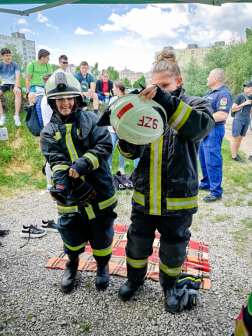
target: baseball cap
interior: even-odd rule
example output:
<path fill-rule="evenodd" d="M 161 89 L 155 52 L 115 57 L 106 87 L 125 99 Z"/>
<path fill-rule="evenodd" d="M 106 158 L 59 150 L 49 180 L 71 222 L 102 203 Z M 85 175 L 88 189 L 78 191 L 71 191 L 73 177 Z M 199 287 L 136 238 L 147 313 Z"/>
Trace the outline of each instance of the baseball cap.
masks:
<path fill-rule="evenodd" d="M 244 86 L 251 87 L 252 87 L 252 81 L 250 81 L 248 82 L 242 86 L 246 87 Z"/>

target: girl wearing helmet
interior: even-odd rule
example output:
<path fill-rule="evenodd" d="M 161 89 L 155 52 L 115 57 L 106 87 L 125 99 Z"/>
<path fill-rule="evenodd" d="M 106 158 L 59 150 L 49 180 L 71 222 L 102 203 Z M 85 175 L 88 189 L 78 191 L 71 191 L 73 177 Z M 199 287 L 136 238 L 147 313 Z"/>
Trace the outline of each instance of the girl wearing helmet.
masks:
<path fill-rule="evenodd" d="M 132 174 L 131 179 L 134 187 L 132 203 L 131 225 L 128 231 L 128 239 L 126 251 L 127 255 L 127 265 L 128 279 L 121 287 L 119 291 L 119 297 L 125 301 L 130 299 L 138 288 L 143 284 L 148 265 L 148 258 L 153 252 L 152 247 L 156 228 L 160 234 L 160 254 L 159 273 L 160 283 L 165 293 L 165 309 L 170 312 L 175 313 L 181 310 L 186 303 L 177 294 L 176 287 L 182 267 L 186 257 L 186 248 L 191 235 L 189 229 L 192 222 L 192 217 L 197 211 L 198 177 L 197 157 L 200 141 L 210 132 L 214 125 L 210 104 L 204 98 L 185 96 L 180 69 L 177 63 L 175 53 L 171 51 L 163 51 L 157 60 L 152 72 L 153 85 L 143 90 L 138 96 L 146 101 L 153 100 L 160 104 L 166 114 L 167 124 L 165 124 L 163 135 L 153 142 L 143 146 L 130 143 L 123 140 L 119 140 L 118 148 L 123 155 L 132 159 L 140 158 L 138 165 Z M 150 132 L 149 124 L 139 120 L 138 125 Z M 128 129 L 135 126 L 128 124 Z"/>
<path fill-rule="evenodd" d="M 117 214 L 113 211 L 117 202 L 111 173 L 107 162 L 112 152 L 112 141 L 107 127 L 98 128 L 96 124 L 98 117 L 93 113 L 83 109 L 84 104 L 80 84 L 73 76 L 63 72 L 58 72 L 50 77 L 46 84 L 46 94 L 53 113 L 50 121 L 41 132 L 41 150 L 52 169 L 54 185 L 49 192 L 57 200 L 59 216 L 57 227 L 61 235 L 64 245 L 64 252 L 69 256 L 66 265 L 66 270 L 63 275 L 60 286 L 62 291 L 66 293 L 72 290 L 79 263 L 79 254 L 83 253 L 86 245 L 89 241 L 92 249 L 93 255 L 97 263 L 97 270 L 96 285 L 97 289 L 105 289 L 109 283 L 109 275 L 108 264 L 112 251 L 113 233 L 113 224 Z"/>

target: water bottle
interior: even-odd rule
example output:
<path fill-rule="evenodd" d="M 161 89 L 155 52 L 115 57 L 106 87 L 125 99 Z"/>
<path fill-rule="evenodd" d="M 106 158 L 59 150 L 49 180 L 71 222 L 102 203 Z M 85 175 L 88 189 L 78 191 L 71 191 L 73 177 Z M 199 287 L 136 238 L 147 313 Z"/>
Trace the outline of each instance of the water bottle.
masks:
<path fill-rule="evenodd" d="M 105 105 L 108 106 L 109 104 L 109 97 L 106 96 L 105 99 Z"/>
<path fill-rule="evenodd" d="M 128 166 L 129 168 L 129 162 L 126 162 L 124 166 L 125 170 Z"/>

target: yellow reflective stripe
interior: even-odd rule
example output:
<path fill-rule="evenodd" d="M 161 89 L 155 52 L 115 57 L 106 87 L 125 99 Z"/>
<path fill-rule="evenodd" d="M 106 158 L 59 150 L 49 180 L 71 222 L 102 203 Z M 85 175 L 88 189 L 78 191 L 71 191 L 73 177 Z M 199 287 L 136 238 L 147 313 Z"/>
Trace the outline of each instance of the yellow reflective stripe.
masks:
<path fill-rule="evenodd" d="M 167 203 L 167 209 L 170 210 L 188 209 L 193 208 L 198 206 L 197 196 L 192 196 L 194 197 L 180 198 L 168 198 L 166 199 Z"/>
<path fill-rule="evenodd" d="M 129 265 L 135 268 L 142 268 L 147 266 L 148 264 L 148 257 L 147 259 L 139 260 L 135 260 L 128 257 L 127 256 L 126 260 Z"/>
<path fill-rule="evenodd" d="M 201 282 L 201 279 L 197 279 L 190 277 L 186 277 L 182 279 L 180 279 L 179 278 L 178 283 L 185 280 L 189 280 L 188 279 L 194 282 Z"/>
<path fill-rule="evenodd" d="M 56 132 L 55 134 L 56 135 L 52 137 L 55 138 L 57 140 L 61 139 L 62 137 L 60 132 Z"/>
<path fill-rule="evenodd" d="M 57 205 L 58 211 L 60 213 L 71 213 L 78 212 L 78 206 L 72 206 L 68 207 Z"/>
<path fill-rule="evenodd" d="M 116 194 L 109 199 L 99 203 L 98 206 L 99 204 L 99 209 L 102 210 L 108 207 L 113 204 L 113 203 L 117 201 L 117 196 Z"/>
<path fill-rule="evenodd" d="M 73 247 L 69 245 L 64 242 L 63 242 L 65 246 L 69 249 L 73 251 L 76 251 L 86 246 L 87 242 L 84 243 L 76 247 Z"/>
<path fill-rule="evenodd" d="M 133 190 L 133 198 L 135 201 L 143 206 L 145 205 L 145 197 L 144 195 L 140 193 L 135 190 Z"/>
<path fill-rule="evenodd" d="M 163 141 L 163 137 L 162 135 L 159 139 L 152 143 L 151 142 L 150 164 L 150 195 L 149 199 L 150 205 L 150 214 L 153 215 L 161 215 L 161 188 L 162 166 L 162 153 Z"/>
<path fill-rule="evenodd" d="M 78 128 L 77 131 L 77 135 L 81 134 L 80 133 Z"/>
<path fill-rule="evenodd" d="M 176 276 L 180 274 L 181 268 L 182 267 L 174 268 L 170 268 L 161 262 L 161 259 L 159 262 L 159 268 L 164 272 L 170 276 Z"/>
<path fill-rule="evenodd" d="M 168 120 L 168 124 L 177 131 L 182 127 L 187 120 L 193 108 L 181 101 L 177 109 L 170 119 Z"/>
<path fill-rule="evenodd" d="M 71 159 L 72 162 L 76 161 L 78 159 L 78 155 L 73 143 L 71 133 L 72 128 L 72 124 L 65 124 L 66 128 L 66 143 Z"/>
<path fill-rule="evenodd" d="M 87 206 L 89 207 L 85 207 L 85 210 L 88 216 L 89 220 L 96 218 L 95 217 L 95 215 L 93 209 L 91 205 Z"/>
<path fill-rule="evenodd" d="M 119 151 L 124 157 L 129 158 L 133 156 L 135 154 L 133 153 L 134 154 L 128 153 L 127 153 L 121 150 L 120 146 L 118 146 L 118 149 Z"/>
<path fill-rule="evenodd" d="M 93 166 L 93 169 L 97 169 L 99 167 L 99 163 L 98 160 L 93 154 L 89 153 L 85 153 L 84 156 L 88 158 L 91 162 Z"/>
<path fill-rule="evenodd" d="M 55 173 L 56 171 L 65 170 L 66 170 L 70 167 L 67 165 L 55 165 L 52 169 L 53 173 Z"/>
<path fill-rule="evenodd" d="M 111 245 L 111 246 L 105 249 L 98 250 L 94 249 L 92 249 L 93 253 L 93 255 L 98 256 L 106 256 L 112 253 L 113 249 L 113 245 Z"/>

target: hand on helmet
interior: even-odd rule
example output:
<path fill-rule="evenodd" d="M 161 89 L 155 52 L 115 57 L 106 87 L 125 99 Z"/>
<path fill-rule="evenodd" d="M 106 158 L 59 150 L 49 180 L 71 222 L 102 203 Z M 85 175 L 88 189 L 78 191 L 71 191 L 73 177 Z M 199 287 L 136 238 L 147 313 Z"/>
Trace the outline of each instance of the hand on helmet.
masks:
<path fill-rule="evenodd" d="M 158 88 L 156 85 L 152 85 L 140 92 L 139 97 L 143 97 L 144 95 L 144 101 L 151 100 L 155 97 L 157 92 Z"/>
<path fill-rule="evenodd" d="M 110 126 L 110 119 L 111 111 L 109 106 L 108 106 L 104 109 L 103 113 L 100 118 L 96 124 L 98 127 L 101 126 Z"/>
<path fill-rule="evenodd" d="M 63 186 L 57 185 L 56 187 L 54 186 L 50 189 L 50 193 L 52 197 L 58 201 L 63 204 L 64 204 L 68 203 L 66 202 L 67 192 L 65 188 Z"/>

